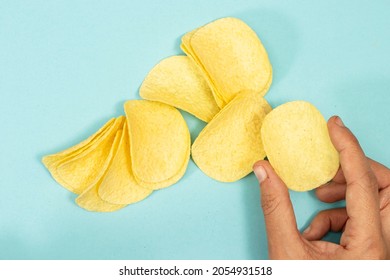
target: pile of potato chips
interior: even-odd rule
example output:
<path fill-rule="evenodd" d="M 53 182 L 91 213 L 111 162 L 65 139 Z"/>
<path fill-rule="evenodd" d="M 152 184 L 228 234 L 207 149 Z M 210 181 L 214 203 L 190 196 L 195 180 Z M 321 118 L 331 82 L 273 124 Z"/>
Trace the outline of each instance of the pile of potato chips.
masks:
<path fill-rule="evenodd" d="M 108 212 L 117 210 L 146 198 L 154 191 L 175 184 L 185 173 L 191 154 L 194 161 L 201 170 L 210 177 L 223 182 L 234 182 L 249 174 L 255 162 L 267 156 L 276 171 L 291 189 L 302 191 L 314 188 L 332 178 L 338 169 L 338 155 L 330 141 L 325 121 L 320 113 L 311 104 L 301 101 L 287 103 L 273 110 L 264 98 L 272 82 L 272 68 L 265 49 L 254 31 L 241 20 L 234 18 L 222 18 L 183 35 L 181 47 L 186 55 L 172 56 L 162 60 L 147 75 L 140 88 L 140 96 L 145 100 L 129 100 L 124 105 L 125 115 L 110 120 L 92 136 L 77 145 L 66 150 L 43 158 L 43 162 L 55 180 L 68 190 L 77 194 L 76 203 L 88 211 Z M 186 111 L 208 123 L 191 145 L 190 134 L 186 123 L 178 109 Z"/>

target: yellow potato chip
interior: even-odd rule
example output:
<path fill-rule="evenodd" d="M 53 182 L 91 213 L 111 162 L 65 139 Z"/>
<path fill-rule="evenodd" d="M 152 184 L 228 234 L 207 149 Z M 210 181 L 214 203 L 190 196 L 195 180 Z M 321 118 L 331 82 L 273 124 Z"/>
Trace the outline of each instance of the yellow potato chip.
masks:
<path fill-rule="evenodd" d="M 264 98 L 255 92 L 249 92 L 239 95 L 220 111 L 214 118 L 201 132 L 192 145 L 192 157 L 194 161 L 201 170 L 210 177 L 223 182 L 232 182 L 240 179 L 250 173 L 255 162 L 264 158 L 265 154 L 260 133 L 262 123 L 264 118 L 271 108 Z"/>
<path fill-rule="evenodd" d="M 130 147 L 133 175 L 136 180 L 141 186 L 152 189 L 160 189 L 171 185 L 178 181 L 184 174 L 189 160 L 190 150 L 190 134 L 186 123 L 179 111 L 173 107 L 162 103 L 144 100 L 131 100 L 126 102 L 124 106 L 129 130 Z"/>
<path fill-rule="evenodd" d="M 125 117 L 121 116 L 116 118 L 112 124 L 106 125 L 88 140 L 84 141 L 79 145 L 57 154 L 47 156 L 42 159 L 44 163 L 55 180 L 65 188 L 77 194 L 81 193 L 86 189 L 97 182 L 103 174 L 108 164 L 108 155 L 117 131 L 123 126 L 124 118 Z"/>
<path fill-rule="evenodd" d="M 236 18 L 222 18 L 190 32 L 183 36 L 181 47 L 186 54 L 203 70 L 205 77 L 213 91 L 214 97 L 219 107 L 222 108 L 232 100 L 237 94 L 250 91 L 254 91 L 264 96 L 268 90 L 272 82 L 272 68 L 266 51 L 255 32 L 247 25 L 242 21 Z"/>
<path fill-rule="evenodd" d="M 95 133 L 89 137 L 85 140 L 77 144 L 76 145 L 65 150 L 55 154 L 45 156 L 41 159 L 46 168 L 50 170 L 52 165 L 57 164 L 66 159 L 66 158 L 70 158 L 73 157 L 86 149 L 103 135 L 104 135 L 107 130 L 114 124 L 116 118 L 112 118 L 107 122 Z"/>
<path fill-rule="evenodd" d="M 212 92 L 203 76 L 203 74 L 197 66 L 186 56 L 172 56 L 162 60 L 148 74 L 140 88 L 140 96 L 145 99 L 153 101 L 158 101 L 178 108 L 186 111 L 194 115 L 205 122 L 209 122 L 220 109 L 215 102 Z"/>
<path fill-rule="evenodd" d="M 99 197 L 98 192 L 99 188 L 109 172 L 115 171 L 109 167 L 103 171 L 103 176 L 99 179 L 100 180 L 86 189 L 76 198 L 75 202 L 82 208 L 89 211 L 100 212 L 112 212 L 120 209 L 126 206 L 126 204 L 114 204 L 107 202 L 103 200 Z M 107 158 L 108 162 L 109 162 L 108 166 L 112 166 L 112 161 L 116 153 L 117 153 L 119 144 L 123 134 L 123 130 L 119 130 L 116 134 Z"/>
<path fill-rule="evenodd" d="M 131 162 L 130 147 L 127 125 L 125 124 L 117 152 L 114 156 L 112 161 L 98 188 L 98 193 L 101 199 L 107 202 L 115 204 L 130 204 L 142 200 L 152 193 L 152 190 L 141 187 L 136 181 L 132 172 Z"/>
<path fill-rule="evenodd" d="M 339 156 L 330 139 L 326 121 L 319 111 L 311 104 L 305 101 L 295 101 L 283 104 L 274 109 L 265 119 L 261 130 L 264 147 L 269 161 L 279 176 L 286 184 L 289 189 L 297 191 L 305 191 L 313 189 L 327 182 L 333 178 L 339 167 Z"/>
<path fill-rule="evenodd" d="M 193 51 L 192 50 L 190 46 L 190 42 L 191 38 L 199 29 L 203 27 L 204 26 L 197 28 L 189 32 L 188 32 L 182 36 L 181 41 L 181 46 L 180 46 L 185 53 L 189 53 Z M 190 59 L 191 58 L 196 58 L 196 55 L 191 53 Z M 199 66 L 201 66 L 200 64 Z"/>

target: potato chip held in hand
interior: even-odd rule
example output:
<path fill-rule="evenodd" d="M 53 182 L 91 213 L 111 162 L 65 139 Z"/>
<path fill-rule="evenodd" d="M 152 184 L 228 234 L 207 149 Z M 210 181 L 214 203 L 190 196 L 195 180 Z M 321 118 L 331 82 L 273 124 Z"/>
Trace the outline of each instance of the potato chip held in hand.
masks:
<path fill-rule="evenodd" d="M 189 159 L 190 153 L 190 134 L 185 120 L 177 109 L 169 105 L 158 102 L 143 100 L 131 100 L 126 102 L 124 106 L 127 120 L 130 143 L 130 150 L 133 175 L 140 186 L 154 190 L 167 187 L 177 182 L 185 173 Z"/>
<path fill-rule="evenodd" d="M 264 147 L 269 161 L 278 175 L 285 183 L 289 189 L 297 191 L 307 191 L 315 188 L 329 181 L 334 177 L 339 167 L 339 156 L 330 139 L 326 121 L 318 109 L 308 102 L 304 101 L 292 101 L 279 106 L 266 116 L 261 131 Z"/>
<path fill-rule="evenodd" d="M 194 30 L 186 34 L 182 38 L 181 49 L 198 65 L 203 72 L 212 90 L 217 104 L 221 108 L 233 100 L 236 95 L 250 91 L 256 92 L 263 97 L 268 90 L 272 82 L 272 68 L 266 51 L 256 33 L 244 22 L 236 18 L 227 17 L 219 19 Z"/>
<path fill-rule="evenodd" d="M 167 104 L 186 111 L 192 114 L 205 122 L 209 122 L 219 110 L 212 93 L 200 69 L 186 56 L 171 56 L 159 62 L 148 74 L 141 86 L 140 91 L 140 96 L 146 100 L 157 101 Z"/>
<path fill-rule="evenodd" d="M 192 158 L 199 168 L 208 176 L 222 182 L 232 182 L 241 179 L 252 171 L 252 167 L 255 162 L 264 158 L 265 154 L 260 133 L 263 120 L 271 108 L 264 98 L 260 96 L 257 92 L 248 92 L 239 95 L 219 112 L 214 118 L 201 132 L 192 145 Z"/>

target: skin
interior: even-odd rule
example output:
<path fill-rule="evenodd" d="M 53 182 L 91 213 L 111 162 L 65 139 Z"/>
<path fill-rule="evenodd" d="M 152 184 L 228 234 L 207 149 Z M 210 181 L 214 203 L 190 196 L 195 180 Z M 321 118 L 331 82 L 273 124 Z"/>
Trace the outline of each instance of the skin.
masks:
<path fill-rule="evenodd" d="M 259 161 L 254 166 L 254 171 L 261 186 L 261 202 L 265 219 L 270 259 L 390 259 L 390 169 L 366 157 L 356 138 L 348 128 L 343 123 L 339 117 L 335 116 L 328 120 L 329 133 L 332 141 L 340 156 L 340 168 L 331 182 L 316 189 L 316 195 L 320 200 L 328 203 L 342 200 L 346 200 L 346 207 L 321 211 L 312 221 L 310 226 L 301 234 L 298 229 L 292 205 L 287 188 L 267 161 Z M 340 244 L 333 243 L 321 240 L 328 231 L 342 231 Z"/>

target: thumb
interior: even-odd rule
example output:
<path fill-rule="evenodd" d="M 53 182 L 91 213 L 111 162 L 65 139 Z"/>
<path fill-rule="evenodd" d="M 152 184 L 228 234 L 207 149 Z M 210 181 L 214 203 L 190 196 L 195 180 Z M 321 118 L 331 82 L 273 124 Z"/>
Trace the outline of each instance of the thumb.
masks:
<path fill-rule="evenodd" d="M 292 205 L 287 187 L 275 172 L 268 161 L 259 161 L 253 166 L 254 172 L 260 183 L 261 195 L 261 202 L 265 221 L 270 253 L 277 248 L 283 248 L 291 247 L 286 244 L 291 244 L 294 240 L 298 243 L 301 237 L 297 228 L 296 221 Z"/>

